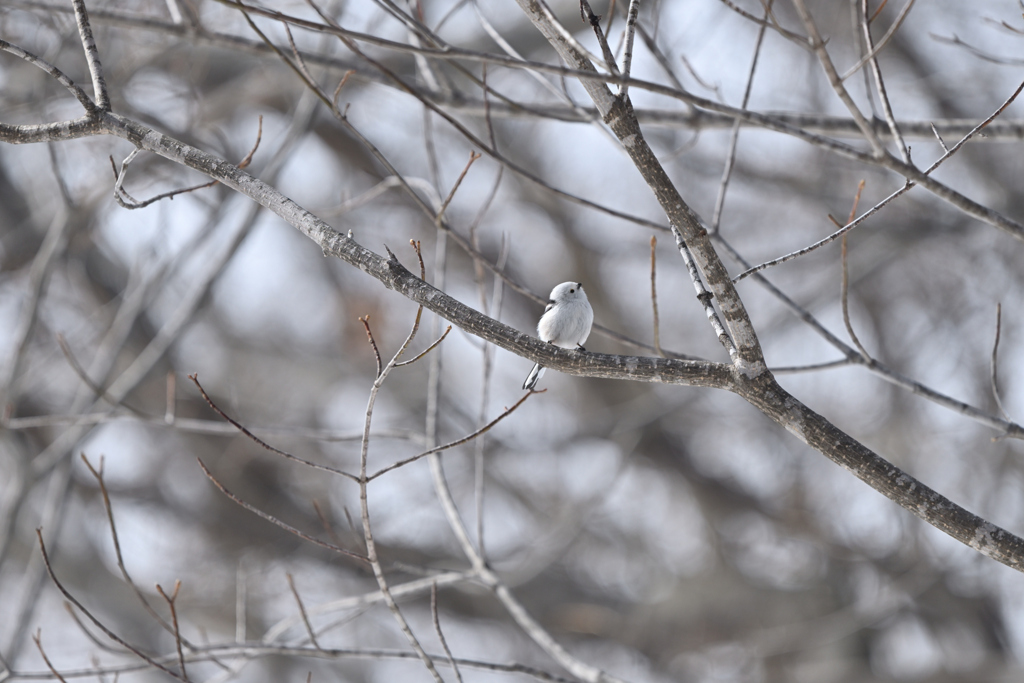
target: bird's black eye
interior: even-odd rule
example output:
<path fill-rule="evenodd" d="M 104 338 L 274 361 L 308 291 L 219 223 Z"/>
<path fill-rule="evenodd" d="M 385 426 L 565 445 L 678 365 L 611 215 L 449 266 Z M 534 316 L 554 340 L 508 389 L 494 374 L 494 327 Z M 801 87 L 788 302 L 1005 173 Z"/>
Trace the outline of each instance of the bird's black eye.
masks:
<path fill-rule="evenodd" d="M 575 291 L 576 290 L 571 288 L 569 291 L 569 293 L 574 293 Z"/>

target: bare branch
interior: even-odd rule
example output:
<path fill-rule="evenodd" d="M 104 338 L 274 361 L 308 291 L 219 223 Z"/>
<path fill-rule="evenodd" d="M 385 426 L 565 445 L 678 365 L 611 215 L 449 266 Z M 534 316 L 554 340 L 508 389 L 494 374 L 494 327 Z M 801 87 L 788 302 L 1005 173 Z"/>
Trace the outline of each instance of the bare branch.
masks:
<path fill-rule="evenodd" d="M 335 545 L 315 538 L 285 523 L 279 519 L 249 504 L 231 492 L 221 483 L 217 480 L 203 462 L 197 458 L 199 464 L 204 473 L 216 487 L 230 499 L 244 508 L 283 529 L 309 542 L 324 548 L 361 561 L 366 562 L 368 558 Z"/>
<path fill-rule="evenodd" d="M 185 667 L 185 660 L 182 647 L 182 640 L 179 627 L 175 602 L 178 596 L 181 585 L 180 581 L 176 579 L 173 594 L 168 596 L 165 592 L 160 584 L 156 584 L 156 589 L 167 603 L 170 611 L 177 654 L 180 674 L 183 681 L 189 681 Z"/>
<path fill-rule="evenodd" d="M 71 0 L 74 8 L 80 38 L 85 52 L 92 81 L 96 105 L 100 111 L 109 111 L 111 106 L 106 84 L 104 79 L 102 66 L 90 24 L 84 0 Z"/>
<path fill-rule="evenodd" d="M 272 446 L 256 436 L 244 426 L 225 413 L 209 396 L 199 382 L 196 373 L 188 376 L 199 390 L 206 403 L 219 415 L 252 441 L 267 450 L 288 459 L 309 467 L 339 475 L 353 481 L 358 481 L 356 476 L 342 470 L 325 465 L 318 464 L 301 458 Z"/>
<path fill-rule="evenodd" d="M 51 565 L 42 536 L 41 529 L 37 529 L 36 532 L 46 571 L 55 585 L 65 598 L 81 611 L 85 616 L 109 638 L 127 649 L 151 666 L 156 668 L 179 680 L 186 681 L 181 675 L 165 666 L 149 655 L 125 641 L 103 624 L 70 593 L 57 578 Z"/>
<path fill-rule="evenodd" d="M 296 587 L 291 573 L 286 573 L 288 584 L 297 604 L 299 611 L 310 641 L 317 650 L 321 650 L 314 631 L 308 617 L 305 607 Z"/>

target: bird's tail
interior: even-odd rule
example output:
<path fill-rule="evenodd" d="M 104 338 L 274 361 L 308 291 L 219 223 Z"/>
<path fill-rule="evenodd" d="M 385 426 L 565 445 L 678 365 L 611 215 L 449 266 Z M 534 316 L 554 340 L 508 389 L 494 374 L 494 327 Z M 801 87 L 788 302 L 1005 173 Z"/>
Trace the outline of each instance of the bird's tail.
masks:
<path fill-rule="evenodd" d="M 539 364 L 535 364 L 524 382 L 523 387 L 524 390 L 532 391 L 543 374 L 544 368 Z"/>

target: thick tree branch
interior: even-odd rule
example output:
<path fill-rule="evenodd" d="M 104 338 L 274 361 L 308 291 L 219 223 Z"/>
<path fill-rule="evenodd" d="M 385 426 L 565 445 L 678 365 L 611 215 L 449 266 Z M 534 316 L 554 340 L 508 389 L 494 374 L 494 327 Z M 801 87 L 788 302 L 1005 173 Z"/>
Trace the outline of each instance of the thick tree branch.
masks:
<path fill-rule="evenodd" d="M 1020 571 L 1024 571 L 1024 540 L 967 511 L 921 483 L 840 430 L 785 391 L 767 370 L 754 374 L 743 372 L 741 363 L 736 363 L 738 370 L 734 391 L 806 443 L 851 472 L 887 497 L 932 525 L 983 554 Z M 688 223 L 691 213 L 644 142 L 628 101 L 612 98 L 604 84 L 581 78 L 581 82 L 612 129 L 619 136 L 638 169 L 664 208 L 674 227 L 681 218 L 679 229 L 692 229 L 692 234 L 683 233 L 688 246 L 694 238 L 704 249 L 694 251 L 701 264 L 717 275 L 715 269 L 721 263 L 701 225 Z M 593 68 L 585 58 L 559 39 L 559 33 L 544 25 L 546 18 L 535 10 L 530 0 L 516 1 L 569 65 L 582 72 Z M 728 297 L 732 308 L 723 307 L 727 320 L 734 323 L 739 330 L 750 324 L 737 293 L 708 277 L 721 306 L 723 297 Z M 749 332 L 754 345 L 747 348 L 761 354 L 752 327 Z M 898 163 L 890 154 L 885 159 Z M 612 106 L 604 112 L 610 98 Z"/>

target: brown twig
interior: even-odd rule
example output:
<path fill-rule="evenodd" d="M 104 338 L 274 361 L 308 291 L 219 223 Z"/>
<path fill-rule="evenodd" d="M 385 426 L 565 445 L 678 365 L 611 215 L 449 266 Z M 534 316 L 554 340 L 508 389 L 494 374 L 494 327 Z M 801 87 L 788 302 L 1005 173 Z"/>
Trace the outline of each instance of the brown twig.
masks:
<path fill-rule="evenodd" d="M 302 620 L 307 632 L 308 637 L 313 645 L 317 650 L 321 650 L 314 631 L 302 600 L 296 587 L 291 573 L 286 573 L 288 584 L 297 604 Z"/>
<path fill-rule="evenodd" d="M 378 393 L 383 383 L 417 333 L 420 323 L 423 306 L 418 307 L 412 328 L 404 343 L 376 378 L 371 387 L 364 417 L 364 428 L 360 452 L 360 461 L 358 482 L 359 486 L 360 514 L 366 550 L 366 558 L 370 564 L 384 601 L 411 646 L 436 683 L 444 683 L 431 657 L 426 653 L 394 599 L 378 555 L 371 524 L 368 501 L 368 490 L 367 463 L 373 410 Z M 396 256 L 386 246 L 391 262 L 400 265 Z"/>
<path fill-rule="evenodd" d="M 85 454 L 81 453 L 80 458 L 95 479 L 99 488 L 107 516 L 114 548 L 116 561 L 122 577 L 133 591 L 151 617 L 167 632 L 173 634 L 174 630 L 151 605 L 142 590 L 135 584 L 126 567 L 120 545 L 109 493 L 105 483 L 104 472 L 104 460 L 101 455 L 99 467 L 94 467 Z"/>
<path fill-rule="evenodd" d="M 90 631 L 85 625 L 74 609 L 71 603 L 65 600 L 62 604 L 69 617 L 73 620 L 83 634 L 98 648 L 104 651 L 123 655 L 130 652 L 124 648 L 119 648 L 101 640 L 98 636 Z"/>
<path fill-rule="evenodd" d="M 393 470 L 430 455 L 441 452 L 466 443 L 485 433 L 513 412 L 532 395 L 543 393 L 547 390 L 526 392 L 512 407 L 508 408 L 493 420 L 473 433 L 444 445 L 436 447 L 387 466 L 368 476 L 366 481 L 371 481 Z"/>
<path fill-rule="evenodd" d="M 175 602 L 178 596 L 181 585 L 181 581 L 176 579 L 173 593 L 169 597 L 160 584 L 156 584 L 156 589 L 167 603 L 171 614 L 174 635 L 181 679 L 188 682 L 188 677 L 186 671 L 181 638 Z"/>
<path fill-rule="evenodd" d="M 41 629 L 37 629 L 36 633 L 32 634 L 32 638 L 36 645 L 43 660 L 51 672 L 57 679 L 61 683 L 67 683 L 64 677 L 56 669 L 46 654 L 41 642 Z M 433 589 L 436 593 L 436 584 Z"/>
<path fill-rule="evenodd" d="M 115 177 L 115 200 L 125 209 L 132 210 L 144 208 L 163 199 L 172 199 L 176 196 L 215 186 L 221 181 L 215 179 L 209 182 L 189 187 L 169 191 L 144 200 L 136 200 L 123 188 L 127 167 L 137 154 L 135 149 L 124 161 L 119 171 L 112 156 L 108 156 Z M 259 114 L 257 138 L 249 153 L 237 164 L 237 168 L 244 169 L 249 166 L 260 144 L 262 137 L 262 115 Z"/>
<path fill-rule="evenodd" d="M 381 356 L 369 325 L 369 316 L 368 314 L 364 317 L 359 317 L 358 319 L 364 327 L 369 342 L 374 352 L 376 363 L 376 377 L 380 377 L 383 371 L 383 365 Z"/>
<path fill-rule="evenodd" d="M 843 317 L 847 332 L 865 360 L 870 362 L 871 356 L 860 341 L 853 328 L 849 313 L 848 298 L 848 272 L 847 249 L 847 235 L 843 234 L 841 242 L 841 263 L 842 267 L 841 290 L 841 304 Z M 865 186 L 865 180 L 860 180 L 858 187 L 847 223 L 852 222 L 858 206 L 862 191 Z"/>
<path fill-rule="evenodd" d="M 318 500 L 313 499 L 312 504 L 323 529 L 335 543 L 335 544 L 340 546 L 342 542 Z"/>
<path fill-rule="evenodd" d="M 204 473 L 219 490 L 236 503 L 242 507 L 283 529 L 307 541 L 324 548 L 366 562 L 367 558 L 359 554 L 330 543 L 315 538 L 291 526 L 279 519 L 257 508 L 238 497 L 217 480 L 203 462 L 197 458 L 199 464 Z"/>
<path fill-rule="evenodd" d="M 651 296 L 653 316 L 653 333 L 654 347 L 658 355 L 664 357 L 665 355 L 660 346 L 660 324 L 657 300 L 656 279 L 656 247 L 657 241 L 656 236 L 652 235 L 650 239 L 651 254 L 650 258 L 651 270 Z"/>
<path fill-rule="evenodd" d="M 420 269 L 420 279 L 424 280 L 426 279 L 424 262 L 421 249 L 421 242 L 418 240 L 414 240 L 410 239 L 410 244 L 413 248 L 417 256 Z"/>
<path fill-rule="evenodd" d="M 117 407 L 123 407 L 140 417 L 149 417 L 141 411 L 109 395 L 106 389 L 96 384 L 88 375 L 86 371 L 77 360 L 72 352 L 66 339 L 61 333 L 57 333 L 56 338 L 59 347 L 70 367 L 86 386 L 88 389 L 111 405 Z"/>
<path fill-rule="evenodd" d="M 165 404 L 165 411 L 164 420 L 166 424 L 173 425 L 176 413 L 176 373 L 171 369 L 166 375 Z"/>
<path fill-rule="evenodd" d="M 355 475 L 333 467 L 312 462 L 277 448 L 262 440 L 237 421 L 230 416 L 219 407 L 206 392 L 198 380 L 197 372 L 187 376 L 196 386 L 207 404 L 223 419 L 228 422 L 248 438 L 266 450 L 303 465 L 342 476 L 353 481 L 357 481 Z"/>
<path fill-rule="evenodd" d="M 463 181 L 470 168 L 476 160 L 480 159 L 482 155 L 474 151 L 471 151 L 469 160 L 459 176 L 445 200 L 435 216 L 435 222 L 440 222 L 443 218 L 446 211 L 455 194 Z"/>
<path fill-rule="evenodd" d="M 405 366 L 413 363 L 423 358 L 443 341 L 451 330 L 453 326 L 449 325 L 439 338 L 430 344 L 425 350 L 415 357 L 409 360 L 400 362 L 395 364 L 395 367 Z"/>
<path fill-rule="evenodd" d="M 46 571 L 55 585 L 65 598 L 81 611 L 96 626 L 109 638 L 126 648 L 152 666 L 179 680 L 186 681 L 178 673 L 160 663 L 149 655 L 128 643 L 104 625 L 69 592 L 57 578 L 50 562 L 42 535 L 42 530 L 37 527 L 36 532 Z"/>

